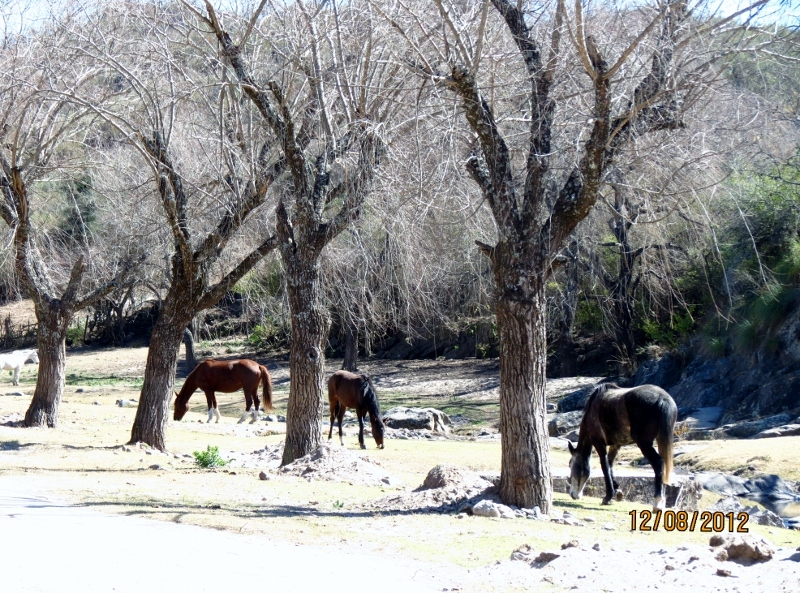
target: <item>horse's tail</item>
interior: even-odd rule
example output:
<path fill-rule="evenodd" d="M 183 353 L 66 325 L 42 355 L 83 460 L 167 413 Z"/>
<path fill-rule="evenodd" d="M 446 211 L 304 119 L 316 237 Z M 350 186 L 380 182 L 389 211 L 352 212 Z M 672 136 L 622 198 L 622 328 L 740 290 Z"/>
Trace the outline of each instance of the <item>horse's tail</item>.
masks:
<path fill-rule="evenodd" d="M 669 484 L 673 467 L 673 457 L 674 427 L 677 416 L 677 407 L 671 397 L 667 396 L 659 399 L 660 420 L 659 431 L 656 439 L 659 454 L 663 460 L 663 483 Z"/>
<path fill-rule="evenodd" d="M 265 410 L 269 411 L 273 409 L 272 400 L 273 387 L 270 374 L 267 368 L 261 365 L 259 365 L 261 380 L 263 386 L 262 393 L 263 405 Z"/>

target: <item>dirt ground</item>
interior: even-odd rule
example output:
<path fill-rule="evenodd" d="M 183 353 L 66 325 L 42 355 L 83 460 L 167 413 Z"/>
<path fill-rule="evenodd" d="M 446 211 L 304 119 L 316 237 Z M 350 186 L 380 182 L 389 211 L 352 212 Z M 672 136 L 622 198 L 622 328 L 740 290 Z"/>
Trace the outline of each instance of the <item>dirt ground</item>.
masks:
<path fill-rule="evenodd" d="M 345 447 L 329 447 L 285 468 L 278 467 L 285 423 L 236 424 L 243 407 L 242 393 L 221 395 L 221 423 L 206 424 L 205 398 L 196 393 L 185 421 L 168 423 L 168 454 L 126 446 L 136 407 L 115 405 L 138 397 L 147 349 L 70 350 L 67 362 L 67 384 L 56 430 L 24 429 L 17 426 L 29 402 L 35 382 L 35 365 L 26 365 L 17 388 L 6 373 L 0 376 L 0 490 L 11 484 L 105 512 L 222 529 L 237 533 L 268 535 L 271 539 L 300 545 L 333 546 L 366 555 L 388 557 L 412 570 L 421 561 L 437 563 L 446 576 L 441 589 L 468 591 L 550 590 L 608 591 L 677 590 L 691 586 L 704 591 L 800 591 L 800 532 L 752 525 L 749 536 L 767 539 L 776 551 L 773 560 L 750 566 L 716 559 L 707 533 L 630 530 L 630 513 L 647 507 L 624 501 L 606 508 L 590 497 L 575 502 L 562 492 L 554 494 L 554 509 L 549 519 L 491 519 L 450 512 L 451 502 L 470 489 L 464 484 L 439 491 L 419 489 L 430 469 L 442 463 L 486 475 L 500 472 L 500 444 L 493 427 L 497 419 L 497 360 L 428 361 L 365 361 L 361 368 L 373 374 L 384 411 L 393 405 L 423 405 L 442 409 L 458 418 L 454 438 L 388 439 L 385 450 L 377 450 L 370 439 L 367 451 L 358 450 L 356 424 L 345 427 Z M 748 457 L 763 456 L 765 473 L 773 467 L 796 467 L 800 436 L 747 443 L 746 457 L 735 440 L 688 444 L 677 462 L 691 454 L 693 470 L 712 470 L 723 464 L 745 464 Z M 274 378 L 276 413 L 283 415 L 288 394 L 288 362 L 280 358 L 263 358 L 232 345 L 200 344 L 200 349 L 221 357 L 248 356 L 266 363 Z M 217 469 L 200 469 L 192 454 L 215 445 L 229 464 Z M 596 378 L 550 382 L 549 397 L 554 398 Z M 551 456 L 554 473 L 566 474 L 567 452 L 553 448 Z M 511 553 L 526 544 L 536 554 L 512 562 Z M 640 453 L 633 449 L 620 453 L 621 464 L 639 459 Z M 531 563 L 541 551 L 559 555 L 548 563 Z M 177 381 L 180 385 L 187 369 L 180 368 Z M 700 507 L 717 500 L 706 495 Z M 329 361 L 330 373 L 341 361 Z M 563 521 L 565 511 L 575 520 Z"/>

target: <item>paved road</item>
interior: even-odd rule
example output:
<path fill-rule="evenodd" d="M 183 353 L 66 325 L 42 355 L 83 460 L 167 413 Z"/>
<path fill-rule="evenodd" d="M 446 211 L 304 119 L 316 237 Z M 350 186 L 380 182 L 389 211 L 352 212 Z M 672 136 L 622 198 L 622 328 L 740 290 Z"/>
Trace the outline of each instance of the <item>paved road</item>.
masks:
<path fill-rule="evenodd" d="M 395 592 L 439 591 L 453 586 L 460 570 L 374 555 L 368 556 L 332 548 L 276 543 L 263 536 L 241 535 L 210 529 L 122 516 L 107 515 L 3 487 L 0 491 L 0 590 L 5 593 L 42 592 L 55 593 L 132 592 L 139 593 L 264 590 L 285 592 L 300 591 L 366 591 Z"/>

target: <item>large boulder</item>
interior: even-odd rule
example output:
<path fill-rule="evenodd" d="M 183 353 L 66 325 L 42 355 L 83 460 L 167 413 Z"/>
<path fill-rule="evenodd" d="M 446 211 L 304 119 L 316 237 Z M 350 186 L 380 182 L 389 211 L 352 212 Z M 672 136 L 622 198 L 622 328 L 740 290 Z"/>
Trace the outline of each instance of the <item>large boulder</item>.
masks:
<path fill-rule="evenodd" d="M 750 437 L 754 439 L 768 438 L 772 438 L 786 436 L 800 436 L 800 418 L 794 422 L 796 423 L 787 424 L 764 430 Z"/>
<path fill-rule="evenodd" d="M 743 497 L 757 502 L 782 518 L 789 518 L 800 516 L 800 496 L 793 485 L 785 481 L 777 475 L 767 475 L 749 479 L 729 475 L 708 473 L 709 474 L 697 474 L 697 481 L 707 490 L 727 496 Z"/>
<path fill-rule="evenodd" d="M 383 414 L 383 421 L 386 426 L 393 429 L 430 430 L 436 432 L 449 433 L 452 423 L 449 417 L 442 411 L 432 408 L 416 408 L 396 407 L 389 410 Z"/>
<path fill-rule="evenodd" d="M 548 415 L 548 433 L 550 437 L 557 437 L 564 436 L 579 429 L 583 414 L 582 410 L 553 414 Z"/>
<path fill-rule="evenodd" d="M 557 406 L 557 412 L 561 413 L 577 411 L 583 410 L 588 397 L 597 386 L 594 384 L 583 387 L 568 394 L 559 400 Z"/>

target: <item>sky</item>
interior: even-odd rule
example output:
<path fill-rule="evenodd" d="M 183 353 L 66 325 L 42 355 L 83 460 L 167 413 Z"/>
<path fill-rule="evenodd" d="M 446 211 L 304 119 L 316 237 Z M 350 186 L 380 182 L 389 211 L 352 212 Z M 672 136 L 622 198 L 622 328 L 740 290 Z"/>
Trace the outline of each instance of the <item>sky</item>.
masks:
<path fill-rule="evenodd" d="M 18 33 L 22 22 L 21 15 L 25 14 L 25 21 L 30 22 L 40 20 L 48 14 L 50 5 L 55 6 L 69 3 L 69 0 L 0 0 L 0 33 L 11 34 Z M 767 5 L 760 10 L 759 24 L 777 22 L 796 27 L 800 26 L 800 0 L 770 0 Z M 742 7 L 752 3 L 757 0 L 709 0 L 708 5 L 710 10 L 719 10 L 719 14 L 724 15 L 731 14 Z M 253 0 L 214 0 L 214 4 L 219 7 L 252 4 Z M 638 3 L 642 0 L 631 0 Z M 92 2 L 87 3 L 91 6 Z"/>

